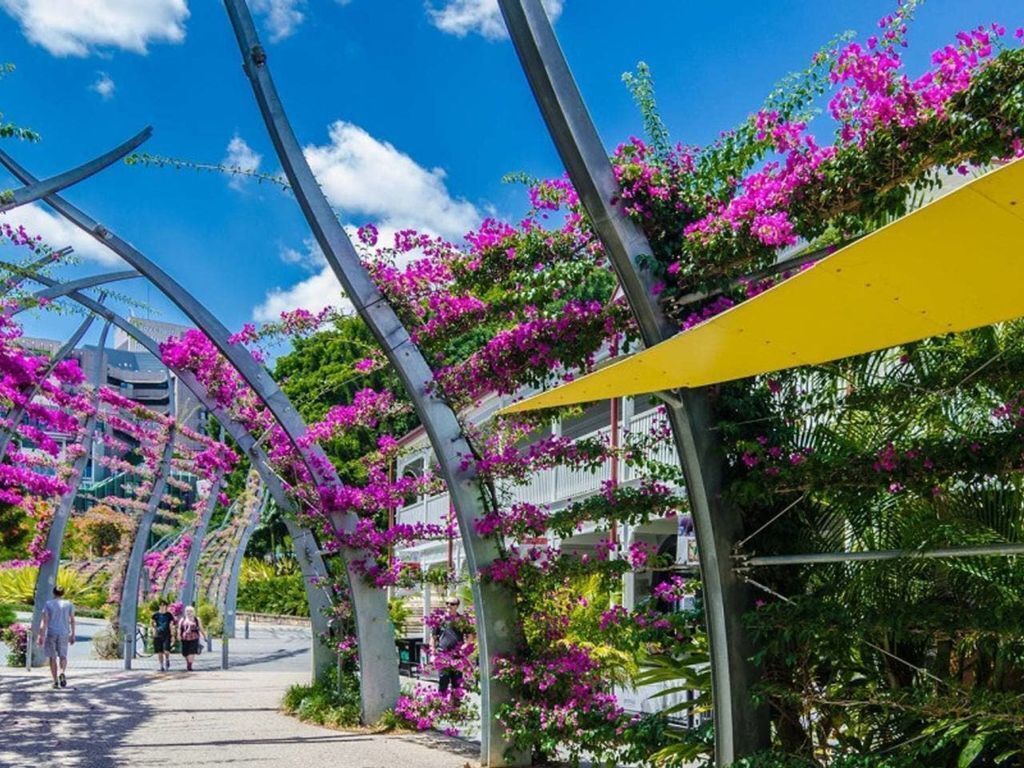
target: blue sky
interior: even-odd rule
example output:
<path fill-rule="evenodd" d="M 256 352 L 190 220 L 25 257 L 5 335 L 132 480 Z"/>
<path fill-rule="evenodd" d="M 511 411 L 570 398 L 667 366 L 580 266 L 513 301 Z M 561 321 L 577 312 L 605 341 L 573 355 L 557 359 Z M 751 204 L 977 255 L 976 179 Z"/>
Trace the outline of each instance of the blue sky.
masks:
<path fill-rule="evenodd" d="M 516 218 L 523 211 L 525 194 L 500 180 L 512 170 L 548 177 L 562 172 L 508 40 L 501 38 L 492 0 L 249 0 L 257 12 L 274 75 L 300 139 L 342 220 L 358 225 L 371 220 L 386 229 L 418 226 L 455 238 L 489 212 Z M 192 0 L 0 0 L 0 60 L 16 63 L 17 72 L 0 83 L 0 110 L 6 119 L 33 127 L 44 136 L 40 144 L 4 146 L 41 177 L 97 155 L 149 124 L 156 130 L 145 151 L 211 163 L 230 158 L 272 173 L 279 169 L 240 67 L 240 58 L 221 2 Z M 811 53 L 836 33 L 848 29 L 871 35 L 876 20 L 894 7 L 894 0 L 828 3 L 817 0 L 737 0 L 729 4 L 675 0 L 549 0 L 558 34 L 608 148 L 641 131 L 640 117 L 619 77 L 642 59 L 653 67 L 660 109 L 676 140 L 704 144 L 751 112 L 779 77 L 804 66 Z M 308 232 L 292 197 L 275 188 L 209 174 L 117 166 L 67 192 L 67 197 L 160 263 L 232 328 L 295 305 L 315 306 L 336 298 L 335 284 L 308 244 Z M 1024 9 L 1018 0 L 927 0 L 911 32 L 910 72 L 920 72 L 932 51 L 963 28 L 998 20 L 1011 29 L 1024 25 Z M 85 274 L 100 270 L 101 251 L 34 210 L 8 213 L 10 223 L 23 221 L 57 247 L 74 242 L 85 262 L 64 274 Z M 69 334 L 77 320 L 45 314 L 26 320 L 29 335 Z M 182 319 L 167 302 L 140 283 L 122 289 L 151 305 L 153 317 L 174 322 Z"/>

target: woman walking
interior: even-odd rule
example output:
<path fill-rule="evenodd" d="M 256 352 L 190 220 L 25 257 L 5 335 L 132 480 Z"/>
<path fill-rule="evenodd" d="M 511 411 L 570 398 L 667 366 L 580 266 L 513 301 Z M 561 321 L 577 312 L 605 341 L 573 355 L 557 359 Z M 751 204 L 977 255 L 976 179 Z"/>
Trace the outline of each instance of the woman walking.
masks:
<path fill-rule="evenodd" d="M 185 607 L 184 613 L 178 624 L 178 633 L 181 643 L 181 652 L 185 658 L 187 671 L 192 671 L 195 657 L 199 652 L 199 644 L 203 634 L 202 626 L 193 606 Z"/>

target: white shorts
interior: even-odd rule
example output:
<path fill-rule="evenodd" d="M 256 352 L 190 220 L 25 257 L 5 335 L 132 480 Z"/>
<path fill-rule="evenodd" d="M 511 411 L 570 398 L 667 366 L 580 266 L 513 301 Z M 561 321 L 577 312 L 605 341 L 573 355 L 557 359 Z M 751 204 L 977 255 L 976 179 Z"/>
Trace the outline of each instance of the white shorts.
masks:
<path fill-rule="evenodd" d="M 61 636 L 46 634 L 44 645 L 47 658 L 60 658 L 64 659 L 68 657 L 69 636 Z"/>

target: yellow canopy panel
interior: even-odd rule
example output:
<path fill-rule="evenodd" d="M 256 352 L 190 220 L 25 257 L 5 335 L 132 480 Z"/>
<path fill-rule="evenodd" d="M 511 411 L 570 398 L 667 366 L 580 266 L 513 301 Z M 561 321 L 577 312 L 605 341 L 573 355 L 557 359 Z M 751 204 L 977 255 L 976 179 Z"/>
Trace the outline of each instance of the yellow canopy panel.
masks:
<path fill-rule="evenodd" d="M 818 364 L 946 333 L 980 327 L 1024 315 L 1024 161 L 1015 161 L 964 185 L 829 256 L 803 272 L 705 322 L 666 341 L 564 385 L 506 407 L 504 414 L 673 389 L 704 386 L 807 364 Z"/>

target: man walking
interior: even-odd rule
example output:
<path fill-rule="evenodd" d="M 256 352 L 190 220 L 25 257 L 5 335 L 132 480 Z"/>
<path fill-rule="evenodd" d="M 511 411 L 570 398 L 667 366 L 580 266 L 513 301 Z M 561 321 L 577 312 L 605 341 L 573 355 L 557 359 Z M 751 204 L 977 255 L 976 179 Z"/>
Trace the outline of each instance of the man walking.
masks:
<path fill-rule="evenodd" d="M 64 590 L 56 586 L 53 591 L 54 597 L 46 602 L 43 608 L 39 639 L 39 644 L 44 648 L 47 655 L 55 689 L 66 687 L 66 670 L 69 644 L 75 644 L 75 623 L 74 606 L 70 601 L 63 599 Z"/>
<path fill-rule="evenodd" d="M 452 596 L 447 599 L 448 614 L 434 629 L 432 634 L 435 662 L 439 669 L 439 693 L 445 695 L 450 687 L 454 698 L 460 697 L 462 690 L 463 674 L 456 665 L 459 661 L 457 656 L 465 640 L 466 634 L 463 621 L 458 612 L 460 602 L 457 597 Z"/>
<path fill-rule="evenodd" d="M 160 665 L 160 671 L 170 671 L 170 654 L 172 642 L 172 628 L 175 624 L 173 615 L 169 610 L 167 602 L 163 600 L 159 606 L 159 611 L 152 614 L 152 625 L 154 629 L 154 649 L 158 657 Z"/>

